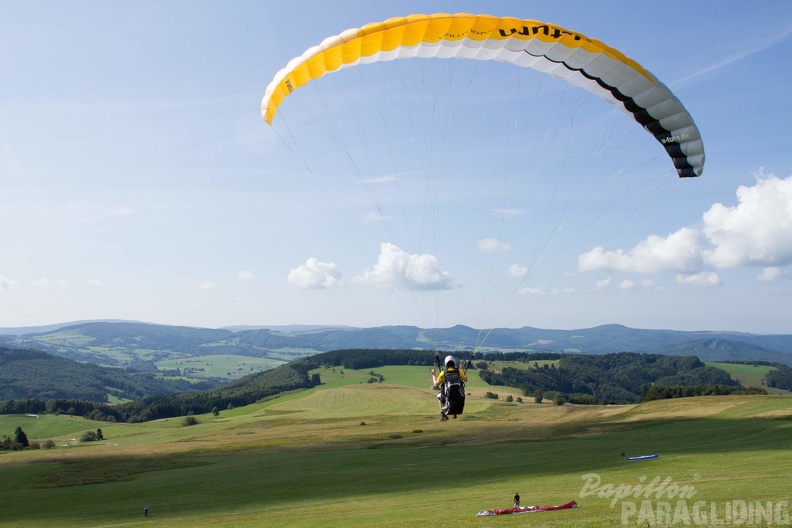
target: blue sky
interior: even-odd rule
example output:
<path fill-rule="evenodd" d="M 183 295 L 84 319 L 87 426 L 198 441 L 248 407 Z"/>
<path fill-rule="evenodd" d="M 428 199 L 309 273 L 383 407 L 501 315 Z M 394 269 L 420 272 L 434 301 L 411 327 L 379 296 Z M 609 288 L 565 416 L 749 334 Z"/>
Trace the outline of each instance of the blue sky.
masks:
<path fill-rule="evenodd" d="M 85 319 L 123 319 L 196 326 L 317 324 L 442 326 L 580 328 L 613 322 L 643 328 L 789 333 L 792 310 L 792 134 L 789 130 L 792 39 L 792 5 L 788 2 L 540 2 L 296 2 L 0 2 L 0 327 L 39 325 Z M 601 40 L 639 62 L 672 89 L 696 120 L 708 157 L 701 179 L 679 181 L 661 147 L 628 117 L 582 91 L 561 87 L 534 72 L 502 72 L 515 89 L 492 90 L 491 79 L 502 74 L 490 65 L 390 65 L 390 83 L 434 82 L 428 106 L 416 99 L 414 111 L 449 115 L 459 135 L 442 132 L 427 119 L 407 130 L 393 101 L 414 96 L 384 83 L 382 70 L 368 65 L 325 77 L 289 96 L 271 128 L 260 119 L 260 101 L 270 80 L 292 57 L 345 29 L 396 16 L 437 12 L 471 12 L 548 21 Z M 389 124 L 374 133 L 360 125 L 355 116 L 373 109 L 391 112 Z M 660 186 L 619 185 L 624 174 L 633 172 Z M 499 127 L 487 120 L 496 115 L 506 120 L 516 104 L 524 117 Z M 575 199 L 561 200 L 566 182 L 585 184 Z M 453 98 L 444 94 L 454 78 Z"/>

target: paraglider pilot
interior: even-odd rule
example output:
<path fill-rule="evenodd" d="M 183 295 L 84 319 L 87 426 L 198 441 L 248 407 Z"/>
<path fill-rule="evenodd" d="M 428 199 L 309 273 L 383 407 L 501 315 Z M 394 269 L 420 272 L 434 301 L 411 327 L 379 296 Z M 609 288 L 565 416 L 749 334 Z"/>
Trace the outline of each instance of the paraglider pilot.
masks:
<path fill-rule="evenodd" d="M 448 414 L 452 414 L 455 419 L 457 414 L 461 414 L 464 407 L 464 384 L 467 380 L 466 372 L 462 369 L 456 368 L 456 361 L 454 357 L 450 355 L 445 358 L 444 364 L 446 369 L 437 375 L 436 369 L 432 368 L 430 371 L 432 375 L 433 387 L 440 390 L 437 396 L 440 402 L 441 408 L 441 421 L 448 420 Z"/>

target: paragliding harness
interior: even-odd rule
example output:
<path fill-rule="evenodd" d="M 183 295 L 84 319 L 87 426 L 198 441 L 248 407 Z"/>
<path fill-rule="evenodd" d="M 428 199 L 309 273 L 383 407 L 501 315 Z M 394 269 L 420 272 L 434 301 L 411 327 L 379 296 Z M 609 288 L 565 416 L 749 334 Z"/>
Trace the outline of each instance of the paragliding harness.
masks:
<path fill-rule="evenodd" d="M 457 368 L 445 370 L 445 380 L 441 389 L 442 390 L 443 412 L 447 415 L 455 416 L 463 413 L 465 402 L 465 392 L 464 383 Z"/>
<path fill-rule="evenodd" d="M 441 393 L 437 395 L 441 403 L 441 411 L 443 415 L 451 415 L 455 418 L 458 415 L 463 413 L 465 402 L 465 386 L 458 368 L 445 369 L 445 378 L 441 388 Z M 464 370 L 467 372 L 476 352 L 472 352 Z M 439 368 L 440 364 L 439 355 L 436 355 L 436 360 Z"/>

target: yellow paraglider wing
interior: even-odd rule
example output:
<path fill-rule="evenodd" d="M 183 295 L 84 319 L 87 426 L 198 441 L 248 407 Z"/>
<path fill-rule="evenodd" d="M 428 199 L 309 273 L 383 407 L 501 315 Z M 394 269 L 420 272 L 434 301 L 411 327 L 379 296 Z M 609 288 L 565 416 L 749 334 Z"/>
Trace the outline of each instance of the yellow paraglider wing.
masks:
<path fill-rule="evenodd" d="M 280 104 L 294 90 L 330 72 L 356 65 L 398 59 L 421 58 L 451 58 L 499 61 L 533 69 L 567 81 L 592 93 L 627 112 L 662 144 L 673 161 L 680 177 L 692 177 L 702 175 L 705 156 L 700 133 L 691 116 L 673 93 L 649 72 L 617 50 L 599 41 L 556 25 L 533 20 L 465 14 L 432 14 L 396 18 L 347 30 L 307 50 L 277 73 L 267 88 L 262 103 L 262 117 L 271 125 Z"/>

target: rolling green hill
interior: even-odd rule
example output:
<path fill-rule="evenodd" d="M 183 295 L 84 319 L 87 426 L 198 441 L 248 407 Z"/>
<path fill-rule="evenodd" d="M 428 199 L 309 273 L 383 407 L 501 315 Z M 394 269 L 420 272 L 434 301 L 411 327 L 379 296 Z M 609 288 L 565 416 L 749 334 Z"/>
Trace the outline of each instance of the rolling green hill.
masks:
<path fill-rule="evenodd" d="M 218 384 L 207 382 L 195 384 L 185 380 L 169 380 L 158 378 L 151 374 L 126 372 L 119 369 L 96 366 L 50 355 L 40 351 L 11 349 L 0 347 L 0 400 L 51 399 L 69 399 L 96 402 L 105 402 L 121 400 L 135 400 L 156 395 L 171 395 L 190 391 L 207 389 Z"/>

